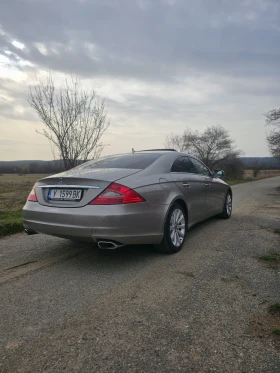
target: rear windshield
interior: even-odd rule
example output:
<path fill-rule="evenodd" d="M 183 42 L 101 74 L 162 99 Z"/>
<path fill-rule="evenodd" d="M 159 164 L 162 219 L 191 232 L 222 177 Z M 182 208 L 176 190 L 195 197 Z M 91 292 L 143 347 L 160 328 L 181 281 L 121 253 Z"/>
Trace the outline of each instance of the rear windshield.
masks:
<path fill-rule="evenodd" d="M 149 154 L 145 154 L 140 154 L 117 155 L 106 157 L 96 160 L 90 161 L 79 167 L 82 168 L 103 168 L 108 169 L 112 168 L 131 169 L 144 169 L 151 165 L 153 162 L 161 156 L 161 154 L 157 154 L 153 153 Z"/>

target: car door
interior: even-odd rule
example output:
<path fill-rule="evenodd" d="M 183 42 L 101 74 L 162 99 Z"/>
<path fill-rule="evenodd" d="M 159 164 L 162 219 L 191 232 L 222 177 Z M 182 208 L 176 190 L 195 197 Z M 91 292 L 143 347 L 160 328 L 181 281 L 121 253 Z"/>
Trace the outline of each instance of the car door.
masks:
<path fill-rule="evenodd" d="M 194 165 L 190 157 L 184 156 L 179 156 L 174 162 L 171 169 L 171 175 L 176 184 L 182 192 L 187 200 L 188 210 L 188 218 L 189 226 L 199 221 L 203 220 L 206 213 L 205 206 L 206 192 L 204 176 L 198 174 Z"/>
<path fill-rule="evenodd" d="M 216 178 L 211 175 L 211 177 L 207 177 L 205 182 L 210 184 L 210 186 L 207 191 L 206 200 L 206 202 L 209 206 L 211 215 L 214 215 L 221 212 L 223 209 L 225 197 L 227 189 L 224 184 L 219 181 L 220 180 Z"/>
<path fill-rule="evenodd" d="M 206 201 L 205 199 L 207 214 L 208 216 L 212 216 L 221 211 L 223 205 L 224 195 L 224 189 L 223 184 L 219 183 L 217 179 L 213 177 L 212 173 L 210 171 L 202 162 L 197 159 L 193 158 L 192 160 L 196 168 L 198 173 L 204 177 L 204 183 L 206 191 Z"/>

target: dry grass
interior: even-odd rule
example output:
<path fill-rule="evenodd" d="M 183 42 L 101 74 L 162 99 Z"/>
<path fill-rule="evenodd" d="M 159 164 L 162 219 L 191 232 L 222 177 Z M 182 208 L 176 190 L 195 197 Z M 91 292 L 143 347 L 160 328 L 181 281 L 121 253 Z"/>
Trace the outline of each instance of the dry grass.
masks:
<path fill-rule="evenodd" d="M 245 179 L 248 178 L 260 179 L 267 178 L 271 177 L 280 176 L 280 170 L 278 169 L 275 169 L 271 170 L 259 170 L 256 177 L 254 177 L 254 171 L 252 170 L 244 170 L 244 177 Z"/>
<path fill-rule="evenodd" d="M 21 176 L 12 174 L 5 174 L 0 176 L 0 236 L 19 232 L 23 230 L 22 219 L 22 209 L 26 201 L 28 195 L 32 187 L 36 181 L 47 175 L 25 175 Z"/>
<path fill-rule="evenodd" d="M 243 179 L 225 180 L 229 185 L 233 185 L 247 182 L 254 181 L 267 178 L 273 177 L 280 176 L 280 170 L 274 169 L 276 170 L 260 170 L 257 175 L 258 176 L 254 177 L 254 171 L 252 170 L 244 170 Z"/>

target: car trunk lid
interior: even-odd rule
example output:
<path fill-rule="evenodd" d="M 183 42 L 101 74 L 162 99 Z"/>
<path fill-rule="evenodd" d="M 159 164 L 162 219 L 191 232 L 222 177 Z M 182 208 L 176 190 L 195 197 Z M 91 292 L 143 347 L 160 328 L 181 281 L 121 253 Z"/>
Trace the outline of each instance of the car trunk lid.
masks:
<path fill-rule="evenodd" d="M 90 170 L 78 168 L 39 180 L 36 184 L 36 193 L 38 201 L 41 205 L 52 207 L 81 207 L 87 205 L 113 182 L 141 171 L 142 170 L 130 169 L 90 169 Z M 69 196 L 74 199 L 69 200 Z"/>

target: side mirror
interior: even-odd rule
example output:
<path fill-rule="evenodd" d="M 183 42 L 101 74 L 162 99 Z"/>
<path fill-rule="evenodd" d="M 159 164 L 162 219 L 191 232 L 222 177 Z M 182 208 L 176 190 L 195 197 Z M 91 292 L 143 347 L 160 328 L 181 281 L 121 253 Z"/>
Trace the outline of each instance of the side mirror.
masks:
<path fill-rule="evenodd" d="M 223 178 L 224 176 L 224 171 L 222 170 L 215 170 L 214 173 L 214 177 L 217 178 Z"/>

